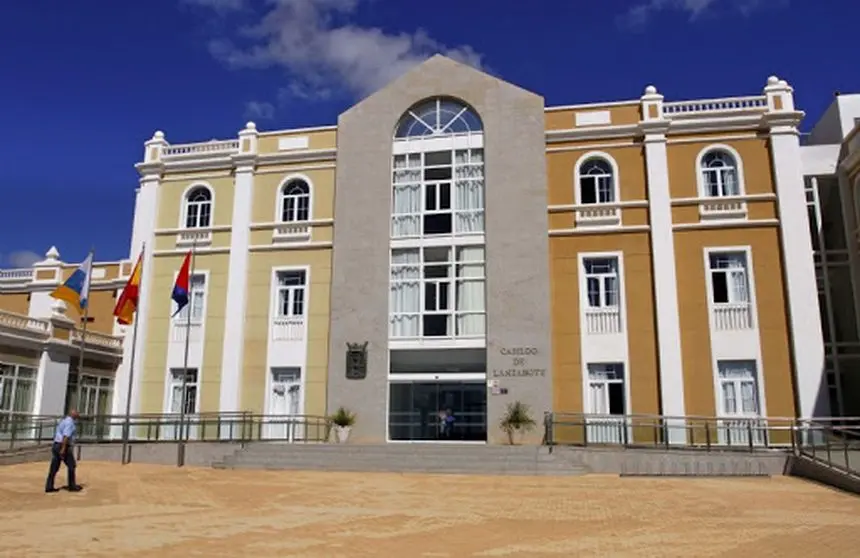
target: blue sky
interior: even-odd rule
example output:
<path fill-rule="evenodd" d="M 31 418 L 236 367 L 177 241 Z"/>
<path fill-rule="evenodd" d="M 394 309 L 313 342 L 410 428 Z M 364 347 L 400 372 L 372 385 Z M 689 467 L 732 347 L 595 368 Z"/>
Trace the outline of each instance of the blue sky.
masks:
<path fill-rule="evenodd" d="M 548 105 L 635 98 L 652 82 L 669 100 L 759 93 L 771 73 L 789 81 L 795 88 L 799 106 L 807 112 L 806 129 L 825 110 L 835 91 L 860 92 L 860 74 L 851 69 L 849 52 L 856 50 L 854 23 L 860 16 L 857 0 L 599 0 L 433 0 L 153 0 L 149 2 L 30 0 L 4 3 L 0 20 L 0 76 L 0 124 L 7 137 L 0 150 L 0 267 L 23 266 L 55 244 L 65 261 L 80 261 L 92 245 L 98 260 L 127 258 L 137 176 L 133 166 L 142 156 L 144 141 L 160 128 L 172 143 L 233 137 L 249 118 L 262 129 L 331 124 L 352 102 L 439 50 L 543 95 Z"/>

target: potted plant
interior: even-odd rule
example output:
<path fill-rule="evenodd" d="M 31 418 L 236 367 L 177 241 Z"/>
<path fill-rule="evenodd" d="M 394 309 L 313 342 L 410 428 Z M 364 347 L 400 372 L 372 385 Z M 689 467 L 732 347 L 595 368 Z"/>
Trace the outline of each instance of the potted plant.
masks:
<path fill-rule="evenodd" d="M 351 412 L 341 405 L 337 410 L 330 418 L 331 423 L 334 425 L 334 429 L 336 433 L 338 443 L 347 443 L 351 429 L 355 422 L 356 418 L 355 414 Z"/>
<path fill-rule="evenodd" d="M 536 421 L 532 418 L 529 405 L 516 401 L 507 405 L 506 411 L 500 422 L 501 429 L 507 434 L 510 446 L 522 441 L 523 436 L 534 429 L 536 425 Z"/>

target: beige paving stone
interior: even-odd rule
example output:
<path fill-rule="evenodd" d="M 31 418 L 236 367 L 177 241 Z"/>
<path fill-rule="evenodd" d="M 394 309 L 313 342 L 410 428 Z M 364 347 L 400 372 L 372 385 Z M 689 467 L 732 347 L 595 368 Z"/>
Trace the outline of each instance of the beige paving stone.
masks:
<path fill-rule="evenodd" d="M 328 473 L 317 472 L 233 471 L 84 462 L 79 465 L 79 481 L 87 487 L 83 493 L 42 493 L 47 463 L 0 467 L 0 557 L 184 557 L 188 556 L 261 557 L 397 557 L 412 558 L 519 557 L 731 557 L 856 557 L 860 543 L 860 498 L 796 479 L 622 479 L 614 476 L 552 477 L 517 477 Z M 61 469 L 58 485 L 66 479 Z"/>

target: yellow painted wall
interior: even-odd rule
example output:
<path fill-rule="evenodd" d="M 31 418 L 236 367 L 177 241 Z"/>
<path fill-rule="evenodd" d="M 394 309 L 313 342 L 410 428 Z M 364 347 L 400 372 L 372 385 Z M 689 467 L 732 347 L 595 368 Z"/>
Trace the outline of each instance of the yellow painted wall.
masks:
<path fill-rule="evenodd" d="M 248 296 L 245 322 L 245 343 L 242 394 L 242 409 L 257 412 L 265 412 L 268 338 L 271 303 L 273 267 L 310 266 L 307 315 L 308 323 L 307 358 L 305 370 L 305 415 L 326 415 L 326 387 L 328 364 L 328 336 L 330 305 L 331 263 L 331 249 L 316 250 L 296 250 L 272 252 L 252 252 L 249 258 Z"/>
<path fill-rule="evenodd" d="M 30 293 L 5 293 L 0 295 L 0 310 L 23 315 L 27 315 L 29 311 L 30 297 Z"/>
<path fill-rule="evenodd" d="M 300 170 L 301 166 L 296 165 L 297 170 L 286 169 L 281 172 L 270 172 L 258 173 L 254 179 L 254 194 L 252 214 L 252 223 L 267 223 L 280 221 L 280 217 L 277 213 L 280 209 L 280 199 L 279 194 L 281 186 L 288 178 L 303 175 L 310 180 L 312 199 L 312 212 L 311 219 L 333 219 L 335 169 Z"/>
<path fill-rule="evenodd" d="M 146 347 L 143 353 L 141 403 L 141 412 L 161 413 L 163 409 L 165 382 L 167 371 L 167 354 L 170 332 L 170 319 L 174 306 L 170 298 L 176 274 L 181 266 L 183 255 L 155 257 L 152 272 L 152 285 Z M 201 384 L 199 390 L 200 412 L 214 412 L 219 410 L 221 365 L 225 325 L 225 310 L 229 254 L 199 254 L 195 262 L 195 272 L 208 271 L 205 306 L 206 310 L 202 367 L 200 371 Z"/>

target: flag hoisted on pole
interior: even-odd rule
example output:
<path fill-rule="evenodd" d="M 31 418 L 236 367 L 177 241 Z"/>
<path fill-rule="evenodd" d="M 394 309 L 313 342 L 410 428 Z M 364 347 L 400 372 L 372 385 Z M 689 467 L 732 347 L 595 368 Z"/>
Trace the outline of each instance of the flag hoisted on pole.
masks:
<path fill-rule="evenodd" d="M 138 327 L 139 320 L 134 319 L 139 305 L 140 287 L 143 274 L 143 262 L 146 246 L 143 242 L 140 254 L 128 280 L 115 306 L 113 314 L 120 325 L 128 325 L 133 324 L 132 340 L 129 364 L 127 393 L 123 439 L 122 464 L 128 463 L 128 445 L 130 437 L 130 420 L 135 368 L 135 361 Z"/>
<path fill-rule="evenodd" d="M 188 366 L 190 343 L 190 334 L 192 314 L 194 310 L 194 305 L 192 287 L 192 278 L 194 273 L 196 244 L 194 242 L 191 249 L 186 255 L 176 279 L 171 297 L 177 305 L 177 309 L 173 316 L 177 315 L 187 306 L 185 325 L 185 335 L 184 362 L 182 372 L 180 403 L 179 438 L 177 461 L 179 467 L 184 466 L 185 448 L 185 417 L 188 403 L 187 390 Z"/>
<path fill-rule="evenodd" d="M 80 397 L 81 393 L 83 368 L 85 353 L 89 306 L 88 302 L 92 276 L 92 267 L 94 259 L 94 249 L 91 249 L 87 257 L 62 285 L 56 288 L 49 296 L 73 305 L 81 316 L 82 325 L 79 341 L 80 347 L 77 371 L 77 383 L 74 406 L 83 414 L 87 414 L 87 410 L 82 408 Z"/>

